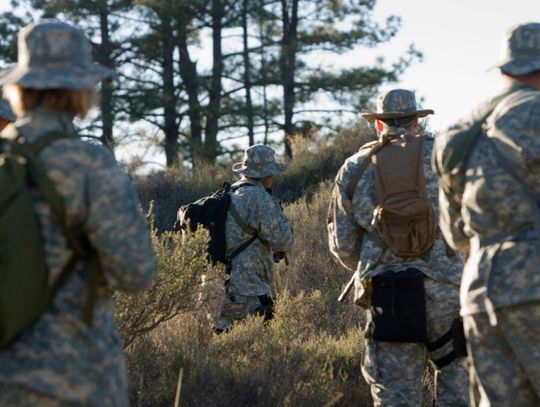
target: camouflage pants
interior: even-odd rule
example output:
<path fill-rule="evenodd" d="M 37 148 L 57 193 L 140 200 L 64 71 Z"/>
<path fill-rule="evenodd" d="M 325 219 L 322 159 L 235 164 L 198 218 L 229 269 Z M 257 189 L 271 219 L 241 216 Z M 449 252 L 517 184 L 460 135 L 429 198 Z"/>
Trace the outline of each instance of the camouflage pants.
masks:
<path fill-rule="evenodd" d="M 264 304 L 262 304 L 258 296 L 250 296 L 236 295 L 226 295 L 223 303 L 219 317 L 215 320 L 214 328 L 219 331 L 224 331 L 230 328 L 234 322 L 244 320 L 249 315 L 264 315 L 265 313 Z"/>
<path fill-rule="evenodd" d="M 468 316 L 464 318 L 465 331 L 468 341 L 471 371 L 471 392 L 476 394 L 475 404 L 483 407 L 494 406 L 511 406 L 515 407 L 540 406 L 540 301 L 527 304 L 504 308 L 496 311 L 497 326 L 491 326 L 487 314 L 479 314 Z"/>
<path fill-rule="evenodd" d="M 60 400 L 54 397 L 33 391 L 29 389 L 11 385 L 5 385 L 0 383 L 0 407 L 75 407 L 75 404 Z"/>
<path fill-rule="evenodd" d="M 414 343 L 395 343 L 375 341 L 369 337 L 370 325 L 368 321 L 366 346 L 362 368 L 363 375 L 370 387 L 375 406 L 410 407 L 422 406 L 424 393 L 422 378 L 429 360 L 435 360 L 449 353 L 452 349 L 451 342 L 430 354 L 424 344 Z M 459 301 L 457 288 L 449 285 L 426 278 L 425 282 L 428 341 L 432 342 L 442 336 L 450 327 L 453 320 L 459 315 Z M 468 406 L 468 377 L 465 358 L 459 358 L 436 372 L 433 385 L 437 405 L 442 406 L 463 407 Z"/>

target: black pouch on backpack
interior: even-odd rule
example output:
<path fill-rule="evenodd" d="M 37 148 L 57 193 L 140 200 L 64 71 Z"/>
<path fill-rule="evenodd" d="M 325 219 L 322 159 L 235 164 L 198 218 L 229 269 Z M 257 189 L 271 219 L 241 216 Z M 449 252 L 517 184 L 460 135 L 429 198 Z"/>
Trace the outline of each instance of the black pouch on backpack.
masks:
<path fill-rule="evenodd" d="M 411 268 L 398 273 L 389 272 L 373 278 L 373 290 L 370 310 L 373 325 L 372 338 L 377 341 L 396 342 L 427 343 L 426 316 L 426 305 L 423 273 L 416 269 Z"/>

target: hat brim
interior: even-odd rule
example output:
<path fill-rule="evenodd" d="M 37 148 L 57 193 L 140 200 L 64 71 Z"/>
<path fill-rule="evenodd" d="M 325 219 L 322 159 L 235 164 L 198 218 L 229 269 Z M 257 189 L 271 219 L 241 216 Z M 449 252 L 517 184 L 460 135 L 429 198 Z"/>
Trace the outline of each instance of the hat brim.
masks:
<path fill-rule="evenodd" d="M 521 75 L 525 75 L 540 70 L 540 57 L 538 58 L 517 58 L 517 59 L 499 63 L 495 66 L 500 69 L 505 73 L 518 76 Z"/>
<path fill-rule="evenodd" d="M 258 168 L 248 167 L 242 162 L 238 162 L 232 165 L 233 172 L 245 175 L 252 178 L 263 178 L 267 176 L 276 176 L 282 174 L 286 170 L 287 166 L 286 164 L 274 163 L 269 164 Z"/>
<path fill-rule="evenodd" d="M 391 112 L 379 113 L 371 112 L 361 113 L 361 117 L 371 123 L 378 119 L 390 119 L 406 117 L 414 115 L 418 115 L 418 117 L 422 118 L 435 112 L 431 109 L 424 109 L 416 111 L 408 112 Z"/>
<path fill-rule="evenodd" d="M 36 89 L 40 90 L 49 89 L 58 89 L 62 88 L 75 90 L 92 88 L 105 79 L 114 78 L 115 74 L 114 71 L 98 63 L 93 64 L 79 65 L 74 65 L 67 67 L 43 68 L 36 68 L 17 65 L 6 69 L 0 72 L 0 85 L 11 84 L 17 84 L 23 88 Z"/>

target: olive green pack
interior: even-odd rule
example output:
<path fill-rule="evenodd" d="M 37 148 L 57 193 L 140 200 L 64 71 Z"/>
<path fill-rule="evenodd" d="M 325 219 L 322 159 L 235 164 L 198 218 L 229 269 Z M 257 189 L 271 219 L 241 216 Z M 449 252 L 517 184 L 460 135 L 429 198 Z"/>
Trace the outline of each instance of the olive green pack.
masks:
<path fill-rule="evenodd" d="M 2 139 L 0 143 L 0 228 L 0 349 L 5 348 L 26 328 L 33 324 L 51 301 L 56 291 L 70 274 L 78 262 L 83 261 L 88 283 L 87 292 L 87 303 L 82 316 L 86 322 L 91 323 L 93 303 L 100 276 L 96 255 L 93 251 L 83 246 L 66 224 L 64 202 L 46 173 L 37 157 L 40 151 L 54 141 L 73 136 L 57 133 L 51 133 L 44 136 L 34 143 L 28 143 L 21 135 L 13 140 Z M 34 207 L 32 196 L 34 190 L 49 206 L 54 221 L 62 231 L 73 253 L 66 265 L 62 269 L 58 277 L 51 285 L 45 258 L 44 244 L 39 219 Z"/>

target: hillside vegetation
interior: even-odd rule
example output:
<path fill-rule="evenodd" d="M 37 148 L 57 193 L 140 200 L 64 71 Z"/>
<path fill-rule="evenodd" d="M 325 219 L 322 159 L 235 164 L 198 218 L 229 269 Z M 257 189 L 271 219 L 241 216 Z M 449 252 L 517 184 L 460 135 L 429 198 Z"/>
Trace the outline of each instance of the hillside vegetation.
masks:
<path fill-rule="evenodd" d="M 371 404 L 368 388 L 361 375 L 360 368 L 363 346 L 363 335 L 359 328 L 362 321 L 362 310 L 348 302 L 341 304 L 337 302 L 338 294 L 350 275 L 329 256 L 326 233 L 326 219 L 333 178 L 345 158 L 355 152 L 370 136 L 368 128 L 360 127 L 340 133 L 331 143 L 296 140 L 297 155 L 284 175 L 277 180 L 274 194 L 286 202 L 284 209 L 294 228 L 296 241 L 289 254 L 290 264 L 280 263 L 276 268 L 276 288 L 277 308 L 274 320 L 264 327 L 260 318 L 253 317 L 235 327 L 228 333 L 217 336 L 212 333 L 209 317 L 216 314 L 223 289 L 224 271 L 210 268 L 205 259 L 204 250 L 207 237 L 206 231 L 200 231 L 183 240 L 178 234 L 169 232 L 179 205 L 196 199 L 219 187 L 231 174 L 226 168 L 212 167 L 192 175 L 180 173 L 157 174 L 137 181 L 143 207 L 152 211 L 156 227 L 153 237 L 159 263 L 158 277 L 153 287 L 140 297 L 117 295 L 118 315 L 126 343 L 132 405 L 138 406 L 173 406 L 179 373 L 182 372 L 181 406 L 367 406 Z"/>

